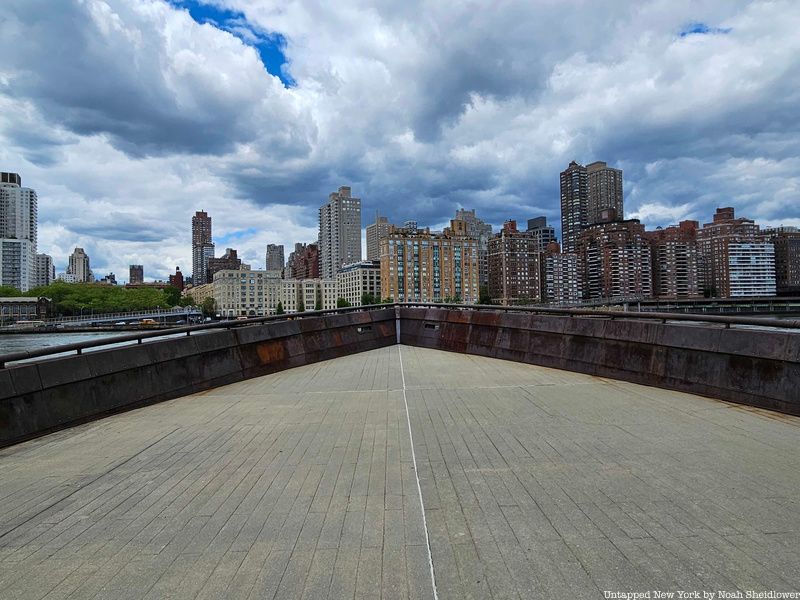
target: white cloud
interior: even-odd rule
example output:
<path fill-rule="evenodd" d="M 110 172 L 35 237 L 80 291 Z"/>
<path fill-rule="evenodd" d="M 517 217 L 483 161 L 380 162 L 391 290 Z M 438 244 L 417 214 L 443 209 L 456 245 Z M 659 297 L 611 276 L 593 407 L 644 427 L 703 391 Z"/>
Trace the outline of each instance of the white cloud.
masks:
<path fill-rule="evenodd" d="M 243 14 L 225 24 L 233 33 L 193 21 L 188 11 L 159 0 L 10 0 L 0 23 L 0 169 L 17 171 L 40 193 L 41 247 L 62 264 L 74 245 L 85 245 L 98 269 L 124 275 L 130 262 L 143 263 L 149 276 L 164 277 L 177 264 L 190 271 L 189 223 L 194 210 L 209 210 L 219 239 L 246 232 L 232 242 L 246 260 L 260 266 L 266 244 L 314 240 L 317 208 L 338 185 L 349 184 L 362 199 L 365 223 L 377 209 L 397 222 L 411 218 L 430 225 L 446 222 L 458 206 L 473 207 L 494 223 L 544 214 L 558 222 L 558 173 L 571 160 L 605 160 L 626 170 L 626 212 L 655 227 L 686 218 L 709 219 L 716 205 L 733 205 L 744 215 L 772 223 L 800 220 L 798 193 L 800 74 L 800 7 L 792 2 L 659 1 L 630 4 L 528 2 L 477 10 L 471 2 L 357 2 L 212 0 L 211 4 Z M 265 69 L 243 32 L 284 35 L 289 73 L 297 85 L 288 89 Z M 692 23 L 706 23 L 712 33 L 679 36 Z"/>
<path fill-rule="evenodd" d="M 629 214 L 628 218 L 638 219 L 646 223 L 662 223 L 666 222 L 673 223 L 677 223 L 682 220 L 689 218 L 690 204 L 670 205 L 655 202 L 642 204 L 637 211 Z"/>

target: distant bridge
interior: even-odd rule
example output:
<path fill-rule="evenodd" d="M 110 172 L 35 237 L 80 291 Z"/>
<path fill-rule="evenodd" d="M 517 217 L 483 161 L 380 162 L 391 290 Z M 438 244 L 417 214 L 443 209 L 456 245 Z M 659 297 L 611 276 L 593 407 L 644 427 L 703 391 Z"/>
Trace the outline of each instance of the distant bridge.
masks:
<path fill-rule="evenodd" d="M 110 324 L 123 321 L 127 323 L 131 321 L 139 321 L 143 319 L 152 319 L 158 322 L 173 323 L 178 320 L 188 321 L 192 318 L 202 317 L 202 312 L 196 307 L 175 307 L 170 309 L 153 309 L 141 311 L 133 311 L 97 314 L 84 312 L 83 314 L 72 316 L 47 319 L 42 320 L 47 325 L 57 325 L 61 324 L 71 327 L 89 326 L 93 324 Z"/>

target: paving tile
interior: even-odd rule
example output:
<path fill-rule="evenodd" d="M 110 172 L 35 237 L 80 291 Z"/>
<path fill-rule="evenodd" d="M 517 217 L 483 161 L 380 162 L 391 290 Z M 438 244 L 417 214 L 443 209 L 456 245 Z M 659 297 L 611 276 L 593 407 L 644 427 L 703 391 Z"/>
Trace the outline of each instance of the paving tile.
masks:
<path fill-rule="evenodd" d="M 604 590 L 797 590 L 800 586 L 800 420 L 670 391 L 487 358 L 394 346 L 257 378 L 103 419 L 0 451 L 0 598 L 125 598 L 433 598 L 428 551 L 429 542 L 439 598 L 599 598 Z M 398 355 L 402 353 L 407 387 L 404 397 Z M 417 480 L 422 491 L 427 527 L 423 523 Z M 413 434 L 414 462 L 405 405 Z"/>

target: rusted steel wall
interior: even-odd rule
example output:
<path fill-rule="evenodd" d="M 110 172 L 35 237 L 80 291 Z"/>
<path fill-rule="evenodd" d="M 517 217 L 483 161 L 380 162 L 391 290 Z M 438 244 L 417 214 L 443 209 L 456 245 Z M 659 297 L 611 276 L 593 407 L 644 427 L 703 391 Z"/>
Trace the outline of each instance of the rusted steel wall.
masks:
<path fill-rule="evenodd" d="M 400 343 L 517 361 L 683 391 L 800 415 L 800 334 L 657 323 L 652 321 L 617 320 L 431 308 L 391 309 L 318 317 L 224 330 L 48 360 L 0 370 L 0 447 L 105 415 L 301 365 L 395 344 L 396 313 L 399 315 Z"/>
<path fill-rule="evenodd" d="M 394 308 L 383 310 L 316 317 L 222 330 L 64 357 L 0 370 L 0 447 L 113 413 L 298 366 L 381 347 L 396 343 Z"/>
<path fill-rule="evenodd" d="M 429 308 L 400 308 L 401 343 L 405 344 L 505 359 L 561 369 L 698 394 L 723 400 L 767 408 L 793 414 L 800 414 L 800 334 L 761 330 L 727 329 L 717 326 L 665 324 L 652 321 L 616 320 Z"/>

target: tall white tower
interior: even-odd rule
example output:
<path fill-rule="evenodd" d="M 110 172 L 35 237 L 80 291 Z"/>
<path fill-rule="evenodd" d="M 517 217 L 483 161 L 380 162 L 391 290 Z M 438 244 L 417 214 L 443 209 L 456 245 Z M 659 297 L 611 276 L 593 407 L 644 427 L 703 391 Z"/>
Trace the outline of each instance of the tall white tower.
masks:
<path fill-rule="evenodd" d="M 21 177 L 15 173 L 1 172 L 0 177 L 0 285 L 9 285 L 26 292 L 35 284 L 36 272 L 37 222 L 38 216 L 38 200 L 35 190 L 21 187 Z"/>
<path fill-rule="evenodd" d="M 352 264 L 361 260 L 361 200 L 351 196 L 351 188 L 347 186 L 341 186 L 338 191 L 330 194 L 328 202 L 319 209 L 320 276 L 324 279 L 335 279 L 338 269 L 345 264 Z"/>
<path fill-rule="evenodd" d="M 77 283 L 89 283 L 94 282 L 94 277 L 90 267 L 90 260 L 83 248 L 77 247 L 70 256 L 67 270 L 67 274 L 72 276 L 73 281 Z"/>

